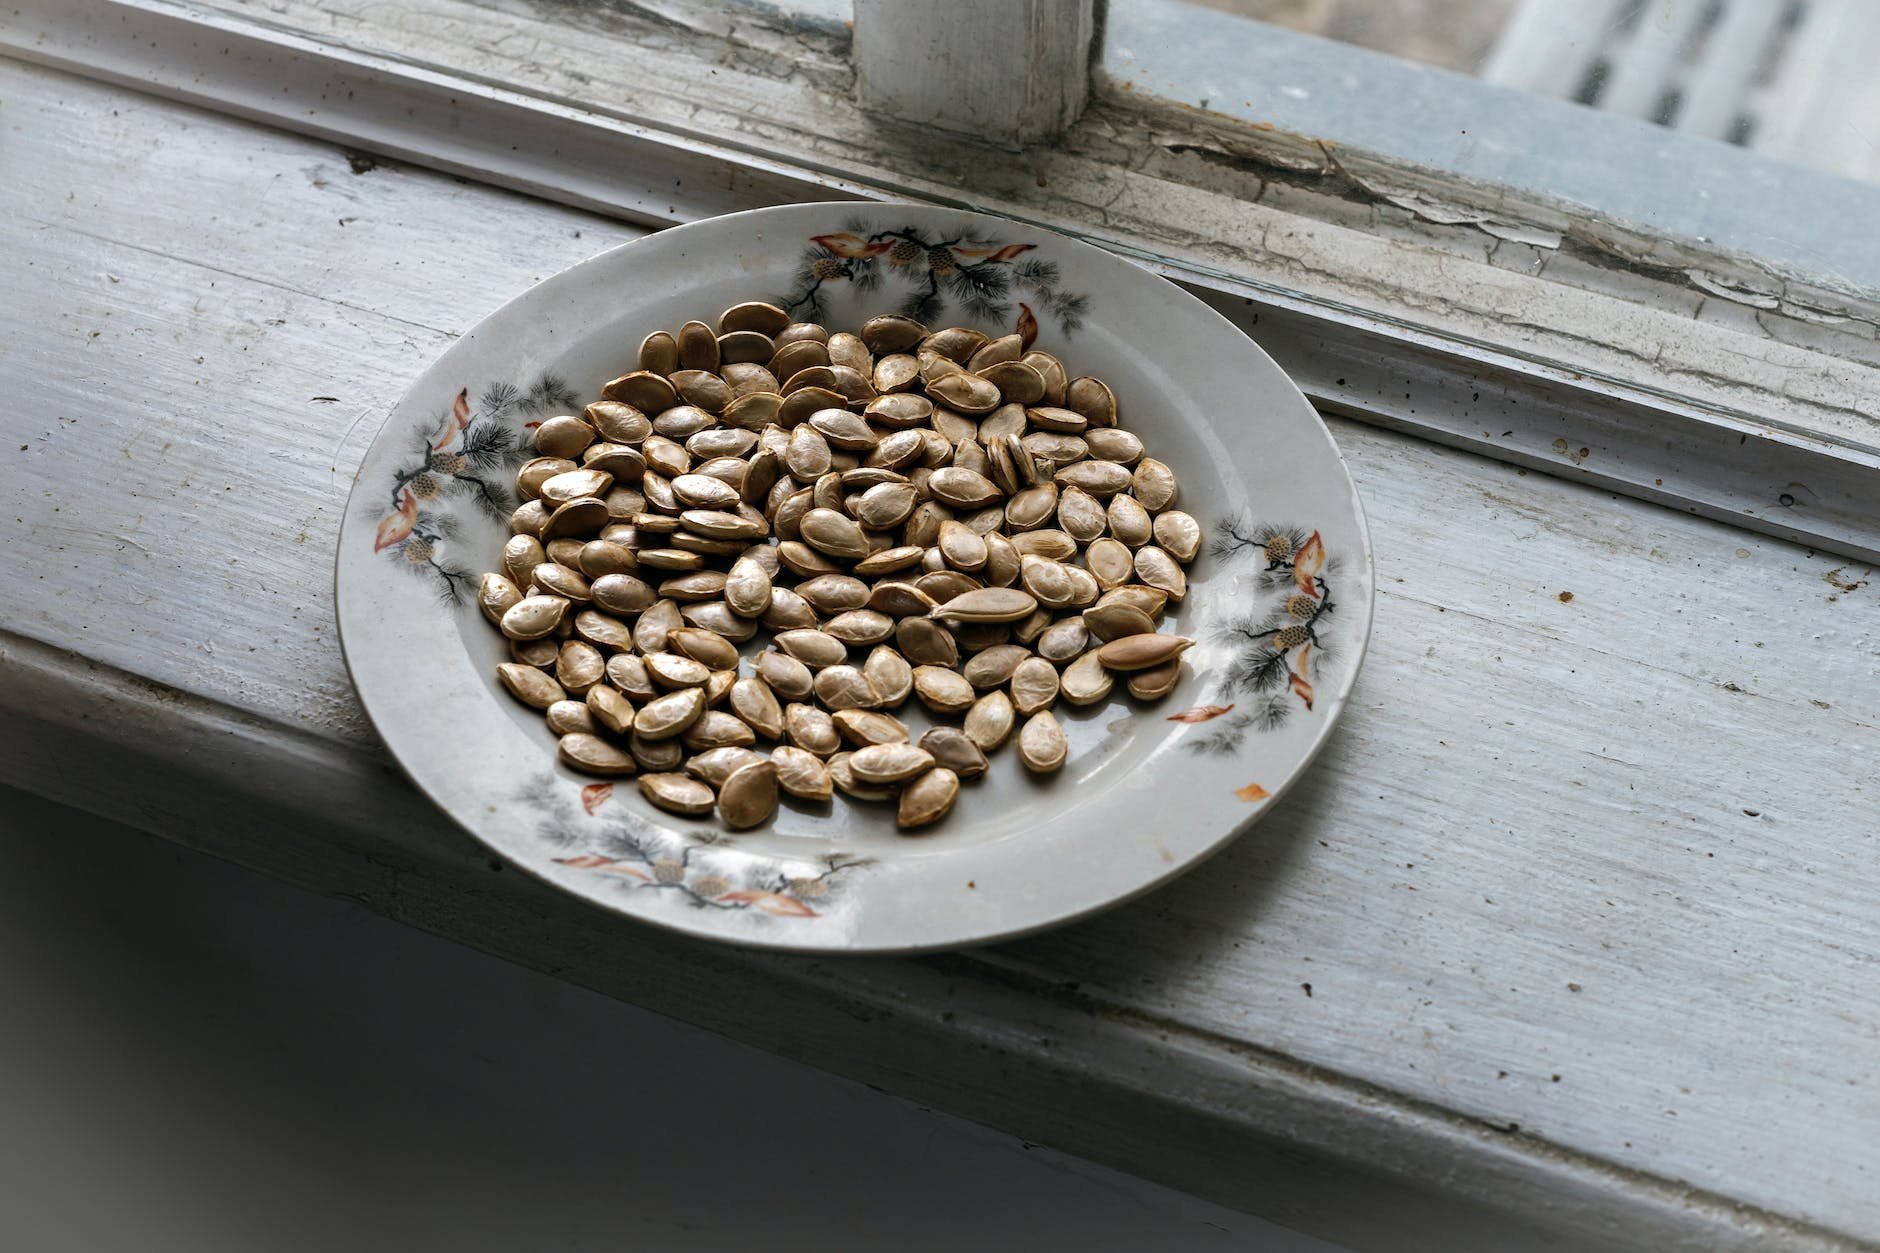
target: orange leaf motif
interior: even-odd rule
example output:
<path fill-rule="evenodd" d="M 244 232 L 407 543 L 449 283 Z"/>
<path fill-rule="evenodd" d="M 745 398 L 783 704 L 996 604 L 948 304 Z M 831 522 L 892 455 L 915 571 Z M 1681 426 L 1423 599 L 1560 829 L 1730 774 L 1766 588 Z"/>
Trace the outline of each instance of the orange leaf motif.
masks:
<path fill-rule="evenodd" d="M 1020 313 L 1015 325 L 1015 331 L 1021 338 L 1023 350 L 1029 351 L 1036 340 L 1040 327 L 1028 304 L 1019 302 Z"/>
<path fill-rule="evenodd" d="M 433 451 L 441 451 L 454 441 L 458 433 L 468 426 L 470 413 L 467 397 L 467 388 L 463 388 L 459 393 L 454 403 L 451 415 L 445 421 L 440 436 L 433 445 Z"/>
<path fill-rule="evenodd" d="M 1289 678 L 1291 690 L 1301 699 L 1309 711 L 1313 708 L 1314 689 L 1305 677 L 1307 662 L 1312 646 L 1308 643 L 1302 647 L 1298 656 L 1298 670 L 1290 674 Z"/>
<path fill-rule="evenodd" d="M 1252 802 L 1267 798 L 1271 794 L 1258 783 L 1251 783 L 1235 790 L 1235 795 L 1243 801 Z"/>
<path fill-rule="evenodd" d="M 849 259 L 860 259 L 876 256 L 889 250 L 895 241 L 889 240 L 871 242 L 851 233 L 812 236 L 812 242 L 835 255 Z"/>
<path fill-rule="evenodd" d="M 583 809 L 592 816 L 598 808 L 610 800 L 614 790 L 614 785 L 609 783 L 598 783 L 584 786 L 581 793 Z"/>
<path fill-rule="evenodd" d="M 956 248 L 955 251 L 962 257 L 981 259 L 993 263 L 1002 263 L 1011 261 L 1020 255 L 1035 248 L 1036 244 L 1010 244 L 1004 246 L 988 249 L 970 249 Z"/>
<path fill-rule="evenodd" d="M 407 488 L 402 495 L 402 500 L 398 509 L 381 520 L 376 530 L 374 552 L 378 552 L 402 541 L 410 535 L 414 527 L 417 513 L 417 500 Z"/>
<path fill-rule="evenodd" d="M 1234 704 L 1226 705 L 1207 705 L 1197 706 L 1168 717 L 1169 721 L 1188 723 L 1199 723 L 1208 721 L 1223 715 L 1235 708 Z"/>
<path fill-rule="evenodd" d="M 590 854 L 571 857 L 554 859 L 557 863 L 575 868 L 594 869 L 610 866 L 615 864 L 614 860 L 600 855 Z"/>
<path fill-rule="evenodd" d="M 1294 558 L 1294 579 L 1301 592 L 1316 598 L 1320 596 L 1315 577 L 1325 564 L 1326 554 L 1319 532 L 1315 531 L 1312 535 L 1299 549 Z"/>
<path fill-rule="evenodd" d="M 816 912 L 797 898 L 789 895 L 762 891 L 739 891 L 726 894 L 717 899 L 751 905 L 769 914 L 784 917 L 816 917 Z"/>

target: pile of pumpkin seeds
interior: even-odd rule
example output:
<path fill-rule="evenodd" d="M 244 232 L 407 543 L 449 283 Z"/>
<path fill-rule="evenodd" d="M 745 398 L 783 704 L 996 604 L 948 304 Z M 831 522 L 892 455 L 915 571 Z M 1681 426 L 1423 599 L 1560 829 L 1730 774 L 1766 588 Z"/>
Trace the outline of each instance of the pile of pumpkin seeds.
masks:
<path fill-rule="evenodd" d="M 1176 503 L 1176 478 L 1120 425 L 1112 389 L 1022 341 L 890 315 L 870 318 L 856 335 L 796 321 L 771 303 L 749 302 L 642 342 L 637 370 L 610 381 L 582 416 L 554 416 L 536 430 L 499 572 L 482 576 L 478 603 L 510 642 L 498 678 L 518 701 L 543 711 L 565 765 L 595 777 L 634 776 L 652 804 L 742 830 L 769 820 L 780 797 L 895 802 L 903 829 L 937 822 L 1015 732 L 1020 763 L 1040 774 L 1062 767 L 1068 744 L 1053 707 L 1103 702 L 1120 676 L 1133 698 L 1156 701 L 1176 685 L 1188 639 L 1156 630 L 1168 601 L 1181 601 L 1202 530 Z M 918 738 L 891 712 L 916 699 L 938 724 Z M 769 630 L 769 647 L 746 660 L 738 646 Z"/>

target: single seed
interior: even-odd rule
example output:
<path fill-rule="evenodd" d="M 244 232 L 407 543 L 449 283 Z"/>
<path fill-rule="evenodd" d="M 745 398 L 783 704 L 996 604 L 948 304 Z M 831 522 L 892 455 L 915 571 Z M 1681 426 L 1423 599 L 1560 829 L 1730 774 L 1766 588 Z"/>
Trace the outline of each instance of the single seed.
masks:
<path fill-rule="evenodd" d="M 1056 667 L 1041 657 L 1033 656 L 1021 661 L 1013 671 L 1010 681 L 1011 695 L 1016 712 L 1021 715 L 1032 715 L 1048 709 L 1056 702 L 1060 691 L 1060 681 Z"/>
<path fill-rule="evenodd" d="M 1194 643 L 1192 639 L 1176 635 L 1151 633 L 1127 636 L 1105 643 L 1098 651 L 1099 660 L 1107 669 L 1126 672 L 1147 669 L 1177 657 Z"/>
<path fill-rule="evenodd" d="M 841 740 L 828 712 L 816 706 L 801 702 L 788 705 L 785 710 L 785 730 L 791 743 L 822 758 L 827 758 L 841 748 Z"/>
<path fill-rule="evenodd" d="M 535 595 L 526 596 L 512 605 L 502 616 L 500 623 L 503 634 L 513 640 L 530 640 L 542 638 L 551 634 L 559 627 L 570 605 L 568 600 L 559 596 Z"/>
<path fill-rule="evenodd" d="M 681 774 L 661 772 L 640 775 L 638 781 L 641 793 L 649 802 L 662 809 L 681 815 L 698 816 L 711 812 L 716 800 L 714 792 L 707 784 Z"/>
<path fill-rule="evenodd" d="M 1033 593 L 1016 588 L 973 588 L 952 596 L 931 611 L 932 618 L 967 623 L 997 623 L 1017 621 L 1030 615 L 1039 605 Z"/>
<path fill-rule="evenodd" d="M 809 696 L 813 689 L 813 675 L 803 662 L 785 653 L 767 651 L 758 655 L 754 663 L 757 674 L 776 694 L 787 700 L 800 700 Z"/>
<path fill-rule="evenodd" d="M 814 691 L 818 700 L 831 711 L 878 708 L 882 702 L 881 696 L 860 668 L 844 663 L 829 666 L 817 672 L 814 681 Z"/>
<path fill-rule="evenodd" d="M 1086 706 L 1107 698 L 1113 688 L 1113 680 L 1109 672 L 1102 665 L 1096 650 L 1092 650 L 1073 661 L 1065 668 L 1060 677 L 1062 695 L 1071 705 Z"/>
<path fill-rule="evenodd" d="M 1167 510 L 1155 516 L 1152 529 L 1155 543 L 1179 562 L 1186 564 L 1194 559 L 1199 549 L 1201 538 L 1201 529 L 1197 520 L 1187 513 L 1177 510 Z"/>
<path fill-rule="evenodd" d="M 827 768 L 821 759 L 811 752 L 793 745 L 781 745 L 771 751 L 771 760 L 776 769 L 778 786 L 790 796 L 807 801 L 826 801 L 832 799 L 833 785 Z"/>
<path fill-rule="evenodd" d="M 513 662 L 499 664 L 497 670 L 499 678 L 506 690 L 519 701 L 533 708 L 546 710 L 557 702 L 566 699 L 566 693 L 555 679 L 536 667 Z"/>
<path fill-rule="evenodd" d="M 1187 586 L 1186 577 L 1177 561 L 1161 548 L 1150 545 L 1137 549 L 1135 556 L 1136 573 L 1143 583 L 1167 594 L 1169 598 L 1180 601 L 1185 595 Z"/>
<path fill-rule="evenodd" d="M 973 655 L 966 663 L 962 672 L 969 683 L 977 689 L 991 688 L 1006 683 L 1012 676 L 1018 665 L 1031 655 L 1030 650 L 1022 646 L 1013 644 L 996 644 Z"/>
<path fill-rule="evenodd" d="M 936 765 L 912 780 L 901 792 L 897 807 L 897 827 L 907 830 L 930 825 L 943 818 L 952 810 L 959 793 L 959 776 L 951 769 Z"/>
<path fill-rule="evenodd" d="M 852 753 L 844 751 L 835 754 L 828 759 L 827 768 L 835 787 L 851 798 L 856 800 L 881 801 L 897 799 L 897 789 L 891 786 L 867 784 L 855 777 L 851 771 L 849 764 Z"/>
<path fill-rule="evenodd" d="M 906 725 L 891 715 L 871 710 L 852 709 L 838 711 L 831 715 L 831 721 L 843 738 L 858 748 L 876 744 L 909 742 L 910 734 Z"/>
<path fill-rule="evenodd" d="M 782 708 L 771 688 L 760 678 L 737 678 L 729 690 L 729 700 L 732 712 L 759 734 L 770 739 L 781 739 L 783 732 L 783 717 Z"/>
<path fill-rule="evenodd" d="M 968 711 L 963 726 L 964 733 L 985 753 L 991 753 L 1005 743 L 1014 728 L 1015 711 L 1008 695 L 1002 690 L 993 690 L 978 699 Z"/>
<path fill-rule="evenodd" d="M 632 731 L 635 718 L 635 710 L 631 703 L 615 689 L 605 684 L 596 684 L 587 691 L 585 709 L 594 723 L 617 735 L 626 735 Z M 571 726 L 569 730 L 580 729 Z"/>
<path fill-rule="evenodd" d="M 682 734 L 706 712 L 706 694 L 701 687 L 686 687 L 649 701 L 635 713 L 634 734 L 644 739 L 653 741 L 671 738 Z"/>
<path fill-rule="evenodd" d="M 756 741 L 755 733 L 749 725 L 735 715 L 707 707 L 681 735 L 681 742 L 686 749 L 695 752 L 728 746 L 751 747 Z"/>
<path fill-rule="evenodd" d="M 634 774 L 638 766 L 629 752 L 597 736 L 579 732 L 561 735 L 558 744 L 558 756 L 562 762 L 572 768 L 591 775 L 614 777 Z"/>
<path fill-rule="evenodd" d="M 621 699 L 611 688 L 599 686 L 589 691 L 587 702 L 568 700 L 557 701 L 550 705 L 546 712 L 546 723 L 551 732 L 559 736 L 572 733 L 598 734 L 600 727 L 590 707 L 596 692 L 611 692 L 616 699 Z"/>
<path fill-rule="evenodd" d="M 934 760 L 931 754 L 915 745 L 903 741 L 869 745 L 855 750 L 849 760 L 850 771 L 860 782 L 878 785 L 900 783 L 933 768 Z"/>
<path fill-rule="evenodd" d="M 742 746 L 729 745 L 704 751 L 688 758 L 684 767 L 685 773 L 715 788 L 720 788 L 731 773 L 745 765 L 768 760 L 766 755 Z"/>
<path fill-rule="evenodd" d="M 1088 627 L 1089 609 L 1083 615 L 1054 622 L 1041 633 L 1035 644 L 1038 654 L 1047 661 L 1061 665 L 1073 660 L 1085 651 L 1091 632 Z"/>
<path fill-rule="evenodd" d="M 1029 770 L 1039 773 L 1053 772 L 1061 768 L 1066 760 L 1068 745 L 1062 726 L 1051 712 L 1047 710 L 1031 715 L 1019 733 L 1018 753 L 1021 763 Z"/>
<path fill-rule="evenodd" d="M 933 756 L 938 766 L 950 769 L 962 779 L 982 777 L 989 768 L 988 758 L 975 742 L 957 727 L 943 726 L 933 728 L 923 734 L 918 744 Z"/>
<path fill-rule="evenodd" d="M 1160 665 L 1131 673 L 1128 677 L 1127 686 L 1130 694 L 1138 699 L 1148 701 L 1159 700 L 1168 695 L 1179 682 L 1182 668 L 1179 657 Z"/>

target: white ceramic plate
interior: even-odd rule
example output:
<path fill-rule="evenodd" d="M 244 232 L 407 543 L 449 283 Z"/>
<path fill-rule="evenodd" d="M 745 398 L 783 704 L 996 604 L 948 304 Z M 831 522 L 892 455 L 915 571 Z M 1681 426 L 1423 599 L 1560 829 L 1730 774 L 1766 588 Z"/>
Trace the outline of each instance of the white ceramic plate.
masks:
<path fill-rule="evenodd" d="M 1324 425 L 1283 372 L 1243 333 L 1170 283 L 1101 249 L 1002 219 L 907 205 L 806 204 L 737 214 L 658 233 L 575 266 L 512 300 L 443 353 L 393 411 L 364 461 L 348 505 L 337 561 L 338 616 L 347 661 L 370 719 L 412 779 L 457 822 L 514 863 L 599 906 L 702 937 L 781 949 L 874 952 L 952 948 L 1007 938 L 1080 918 L 1154 888 L 1219 849 L 1275 803 L 1323 744 L 1346 700 L 1368 639 L 1373 595 L 1372 559 L 1356 490 Z M 943 822 L 914 836 L 896 833 L 892 805 L 785 806 L 768 826 L 731 835 L 709 820 L 676 818 L 646 804 L 630 778 L 609 786 L 559 767 L 542 717 L 510 700 L 493 679 L 505 645 L 471 602 L 478 574 L 498 567 L 513 474 L 535 422 L 596 399 L 603 381 L 631 369 L 644 335 L 760 297 L 836 329 L 855 329 L 874 312 L 908 311 L 934 327 L 965 323 L 995 335 L 1036 323 L 1037 346 L 1114 388 L 1122 423 L 1178 474 L 1181 506 L 1201 520 L 1209 536 L 1170 628 L 1196 638 L 1182 683 L 1166 701 L 1143 707 L 1122 696 L 1086 709 L 1058 708 L 1071 742 L 1068 764 L 1052 777 L 1029 776 L 1007 746 Z M 924 727 L 916 701 L 898 712 Z"/>

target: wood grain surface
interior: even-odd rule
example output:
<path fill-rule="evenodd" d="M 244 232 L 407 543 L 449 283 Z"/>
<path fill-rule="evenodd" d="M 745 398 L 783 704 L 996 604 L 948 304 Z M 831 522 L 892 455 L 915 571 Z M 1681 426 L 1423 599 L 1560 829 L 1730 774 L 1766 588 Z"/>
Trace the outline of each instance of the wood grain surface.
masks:
<path fill-rule="evenodd" d="M 1096 920 L 992 951 L 895 962 L 784 959 L 704 947 L 602 915 L 502 869 L 423 805 L 382 754 L 352 696 L 333 633 L 331 551 L 352 472 L 393 400 L 449 339 L 534 281 L 638 233 L 637 229 L 45 71 L 0 62 L 0 254 L 12 298 L 0 303 L 1 495 L 14 532 L 0 575 L 0 779 L 146 827 L 766 1047 L 1349 1243 L 1458 1249 L 1549 1237 L 1565 1248 L 1830 1248 L 1880 1241 L 1880 874 L 1871 782 L 1880 740 L 1880 624 L 1870 572 L 1715 524 L 1352 423 L 1332 424 L 1365 497 L 1381 587 L 1372 650 L 1342 731 L 1308 778 L 1247 838 L 1166 890 Z"/>

